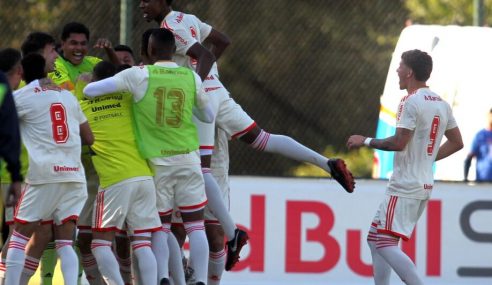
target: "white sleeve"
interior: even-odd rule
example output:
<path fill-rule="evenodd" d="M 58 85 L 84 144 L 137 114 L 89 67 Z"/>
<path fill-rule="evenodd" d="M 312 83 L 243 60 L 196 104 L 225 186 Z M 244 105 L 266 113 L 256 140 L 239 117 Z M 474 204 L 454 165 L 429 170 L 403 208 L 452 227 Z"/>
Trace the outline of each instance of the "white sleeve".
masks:
<path fill-rule="evenodd" d="M 195 20 L 197 23 L 199 27 L 200 31 L 201 41 L 202 41 L 208 37 L 212 30 L 212 26 L 208 24 L 203 22 L 195 16 L 194 15 Z"/>
<path fill-rule="evenodd" d="M 209 103 L 209 97 L 204 88 L 201 80 L 199 76 L 194 72 L 196 88 L 195 105 L 193 109 L 193 114 L 201 121 L 207 123 L 212 123 L 215 117 L 215 113 Z"/>
<path fill-rule="evenodd" d="M 404 129 L 414 130 L 416 127 L 418 108 L 416 104 L 416 100 L 412 100 L 412 98 L 409 98 L 405 101 L 400 103 L 400 105 L 398 111 L 396 126 L 398 128 L 406 128 Z"/>
<path fill-rule="evenodd" d="M 458 126 L 457 122 L 452 112 L 452 110 L 449 104 L 445 104 L 447 105 L 448 121 L 446 128 L 446 130 L 449 130 L 454 128 Z"/>
<path fill-rule="evenodd" d="M 83 91 L 84 95 L 91 98 L 119 91 L 118 88 L 117 81 L 112 77 L 111 77 L 99 81 L 90 83 L 85 87 Z"/>

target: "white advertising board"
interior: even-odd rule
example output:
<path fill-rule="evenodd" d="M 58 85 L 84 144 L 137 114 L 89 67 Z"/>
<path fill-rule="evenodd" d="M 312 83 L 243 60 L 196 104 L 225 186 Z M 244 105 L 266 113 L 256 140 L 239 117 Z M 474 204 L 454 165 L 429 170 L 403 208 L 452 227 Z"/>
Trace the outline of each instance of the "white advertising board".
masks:
<path fill-rule="evenodd" d="M 347 194 L 334 180 L 322 179 L 305 179 L 242 177 L 231 177 L 231 212 L 237 224 L 248 231 L 250 236 L 249 244 L 243 249 L 242 258 L 232 272 L 225 272 L 221 283 L 226 285 L 245 284 L 347 284 L 354 285 L 373 284 L 370 252 L 366 242 L 367 231 L 377 208 L 384 195 L 386 181 L 370 180 L 357 181 L 356 190 L 353 194 Z M 474 185 L 436 182 L 428 208 L 423 214 L 410 242 L 405 242 L 402 246 L 416 264 L 420 275 L 424 277 L 424 284 L 471 284 L 492 284 L 492 184 Z M 392 284 L 403 284 L 393 272 Z"/>

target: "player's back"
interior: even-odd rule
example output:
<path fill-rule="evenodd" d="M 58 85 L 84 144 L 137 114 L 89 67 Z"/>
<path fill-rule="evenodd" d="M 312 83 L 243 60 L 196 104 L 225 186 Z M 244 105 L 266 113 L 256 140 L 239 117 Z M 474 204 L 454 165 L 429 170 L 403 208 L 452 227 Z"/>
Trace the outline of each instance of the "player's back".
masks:
<path fill-rule="evenodd" d="M 404 150 L 395 153 L 393 174 L 390 180 L 389 189 L 404 193 L 402 196 L 408 196 L 413 198 L 424 199 L 428 199 L 433 186 L 433 172 L 432 168 L 445 130 L 456 127 L 456 123 L 452 114 L 451 108 L 448 103 L 443 100 L 436 94 L 427 88 L 421 88 L 415 93 L 405 97 L 400 104 L 397 116 L 397 128 L 403 128 L 412 129 L 414 132 L 413 136 Z"/>
<path fill-rule="evenodd" d="M 37 79 L 15 93 L 15 100 L 20 120 L 21 136 L 29 155 L 29 169 L 26 181 L 31 184 L 62 182 L 84 182 L 85 178 L 83 168 L 80 161 L 81 146 L 80 129 L 80 124 L 86 121 L 75 97 L 69 92 L 50 85 L 41 87 Z"/>

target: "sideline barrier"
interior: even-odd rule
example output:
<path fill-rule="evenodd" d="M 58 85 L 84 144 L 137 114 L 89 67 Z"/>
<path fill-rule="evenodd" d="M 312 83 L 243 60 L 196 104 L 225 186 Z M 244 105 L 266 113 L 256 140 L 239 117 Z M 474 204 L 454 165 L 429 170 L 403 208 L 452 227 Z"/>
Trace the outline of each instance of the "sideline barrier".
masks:
<path fill-rule="evenodd" d="M 243 228 L 249 231 L 250 243 L 243 250 L 241 261 L 232 272 L 225 272 L 222 279 L 223 285 L 250 284 L 342 284 L 358 285 L 373 284 L 370 252 L 366 242 L 367 231 L 378 206 L 384 195 L 387 181 L 371 180 L 358 180 L 354 194 L 348 194 L 333 180 L 317 179 L 243 177 L 231 177 L 231 212 L 236 222 Z M 412 239 L 401 246 L 417 265 L 419 274 L 424 277 L 424 283 L 433 285 L 448 284 L 465 285 L 492 284 L 492 184 L 470 185 L 463 183 L 436 182 L 427 210 L 422 215 Z M 393 272 L 391 284 L 403 284 Z"/>

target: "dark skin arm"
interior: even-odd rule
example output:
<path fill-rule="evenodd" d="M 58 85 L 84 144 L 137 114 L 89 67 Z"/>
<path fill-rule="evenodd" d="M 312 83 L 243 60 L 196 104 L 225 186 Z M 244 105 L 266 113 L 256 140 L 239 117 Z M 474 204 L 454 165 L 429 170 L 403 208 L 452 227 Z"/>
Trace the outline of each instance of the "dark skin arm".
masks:
<path fill-rule="evenodd" d="M 402 151 L 406 146 L 412 137 L 414 132 L 411 130 L 403 128 L 397 128 L 395 134 L 395 135 L 388 137 L 384 139 L 372 139 L 371 144 L 370 142 L 370 147 L 382 150 L 389 151 Z M 352 135 L 347 142 L 347 147 L 350 149 L 355 149 L 360 147 L 364 145 L 365 136 L 357 135 Z"/>
<path fill-rule="evenodd" d="M 212 30 L 204 42 L 204 45 L 210 47 L 210 50 L 215 57 L 217 61 L 221 56 L 227 47 L 231 44 L 230 40 L 228 36 L 214 29 L 212 29 Z"/>
<path fill-rule="evenodd" d="M 186 54 L 187 55 L 197 60 L 197 64 L 196 71 L 202 80 L 203 82 L 208 75 L 210 71 L 212 66 L 216 59 L 212 52 L 201 44 L 197 42 L 189 48 Z"/>

